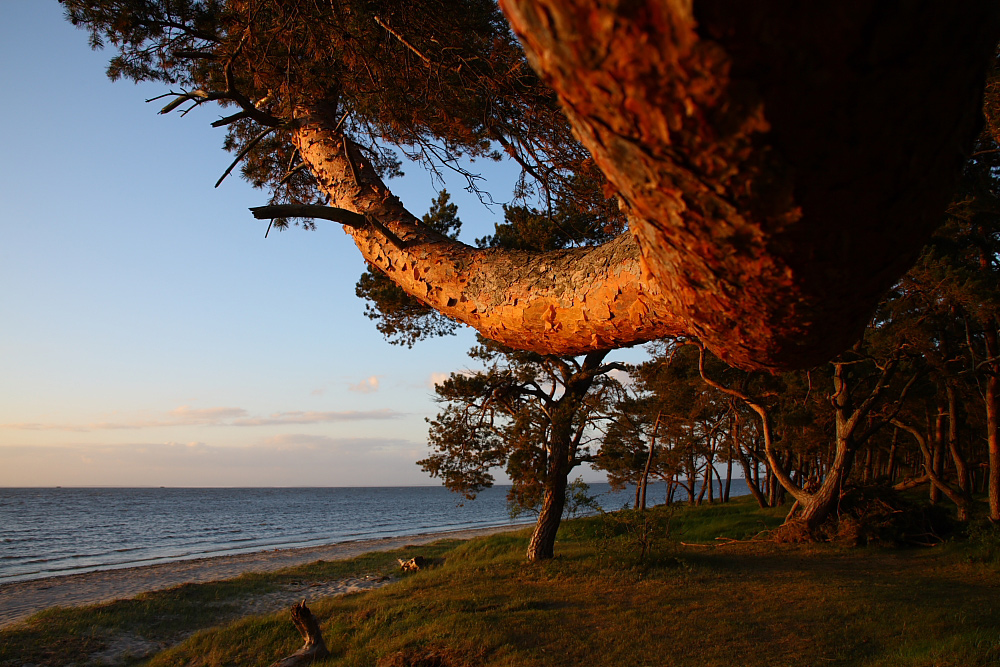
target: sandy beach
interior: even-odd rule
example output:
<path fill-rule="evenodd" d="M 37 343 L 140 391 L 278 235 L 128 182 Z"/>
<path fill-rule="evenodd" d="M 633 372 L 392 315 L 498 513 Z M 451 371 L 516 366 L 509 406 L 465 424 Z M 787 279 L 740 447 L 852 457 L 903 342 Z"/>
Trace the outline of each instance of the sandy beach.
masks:
<path fill-rule="evenodd" d="M 186 583 L 199 583 L 229 579 L 247 572 L 269 572 L 319 560 L 342 560 L 368 552 L 390 550 L 410 545 L 417 546 L 445 538 L 463 539 L 521 529 L 524 525 L 506 525 L 498 527 L 435 533 L 338 543 L 325 546 L 279 550 L 179 561 L 140 567 L 107 570 L 4 584 L 0 585 L 0 627 L 14 624 L 44 609 L 57 606 L 80 606 L 133 597 L 144 592 L 164 589 Z M 303 590 L 290 590 L 266 600 L 257 601 L 252 612 L 264 612 L 284 606 L 290 600 L 306 598 L 313 599 L 377 587 L 385 582 L 375 579 L 349 579 Z"/>

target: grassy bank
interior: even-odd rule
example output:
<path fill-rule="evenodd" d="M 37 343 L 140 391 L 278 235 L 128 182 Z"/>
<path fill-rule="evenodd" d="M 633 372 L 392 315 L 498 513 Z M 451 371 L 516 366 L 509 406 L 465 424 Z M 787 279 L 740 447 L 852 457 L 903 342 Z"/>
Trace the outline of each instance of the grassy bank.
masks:
<path fill-rule="evenodd" d="M 209 585 L 191 585 L 92 608 L 48 611 L 17 627 L 0 631 L 0 665 L 82 665 L 126 636 L 163 646 L 140 660 L 117 655 L 119 663 L 158 666 L 203 665 L 265 665 L 294 651 L 301 643 L 285 612 L 241 617 L 241 602 L 294 583 L 368 574 L 375 577 L 393 572 L 396 557 L 418 553 L 443 561 L 375 591 L 311 602 L 334 656 L 322 664 L 351 666 L 594 665 L 796 665 L 1000 665 L 1000 577 L 996 564 L 982 561 L 968 545 L 956 543 L 921 549 L 846 548 L 835 545 L 777 545 L 766 542 L 717 540 L 716 536 L 742 540 L 781 521 L 778 514 L 764 514 L 744 500 L 725 506 L 656 510 L 645 515 L 611 515 L 567 522 L 560 534 L 555 561 L 530 566 L 523 561 L 527 532 L 436 545 L 292 569 L 276 575 L 255 575 Z"/>

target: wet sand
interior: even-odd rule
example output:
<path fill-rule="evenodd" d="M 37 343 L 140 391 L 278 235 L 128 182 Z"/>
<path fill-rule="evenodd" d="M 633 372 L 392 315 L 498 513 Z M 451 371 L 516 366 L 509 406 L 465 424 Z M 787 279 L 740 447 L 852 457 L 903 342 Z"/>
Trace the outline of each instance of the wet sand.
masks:
<path fill-rule="evenodd" d="M 270 572 L 319 560 L 341 560 L 369 552 L 391 550 L 410 545 L 418 546 L 446 538 L 463 539 L 522 529 L 524 525 L 507 525 L 498 527 L 444 532 L 340 543 L 324 546 L 266 551 L 253 553 L 188 560 L 138 567 L 108 570 L 10 583 L 0 585 L 0 627 L 11 625 L 47 608 L 80 606 L 133 597 L 141 593 L 165 589 L 186 583 L 200 583 L 230 579 L 247 572 Z M 317 597 L 373 588 L 379 583 L 372 578 L 335 582 L 312 593 Z"/>

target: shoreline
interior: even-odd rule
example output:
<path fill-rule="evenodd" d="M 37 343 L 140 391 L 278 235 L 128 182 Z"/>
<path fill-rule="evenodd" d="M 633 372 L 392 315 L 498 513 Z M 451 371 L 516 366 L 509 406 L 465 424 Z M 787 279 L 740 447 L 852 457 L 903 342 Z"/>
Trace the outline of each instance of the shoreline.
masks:
<path fill-rule="evenodd" d="M 434 532 L 400 536 L 342 542 L 319 546 L 292 548 L 199 558 L 49 577 L 0 584 L 0 628 L 10 626 L 42 610 L 57 606 L 68 607 L 83 606 L 133 597 L 142 593 L 165 589 L 187 583 L 203 583 L 231 579 L 248 572 L 270 572 L 319 560 L 343 560 L 374 551 L 386 551 L 410 545 L 418 546 L 442 539 L 464 539 L 523 529 L 530 524 L 506 524 L 499 526 Z"/>

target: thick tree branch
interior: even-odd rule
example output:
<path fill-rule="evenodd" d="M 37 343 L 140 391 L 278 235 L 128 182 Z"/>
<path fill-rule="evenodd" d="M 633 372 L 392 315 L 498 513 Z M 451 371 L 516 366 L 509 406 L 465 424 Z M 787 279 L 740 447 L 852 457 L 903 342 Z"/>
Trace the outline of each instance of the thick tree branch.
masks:
<path fill-rule="evenodd" d="M 647 268 L 677 316 L 724 361 L 746 368 L 805 367 L 827 360 L 856 341 L 881 295 L 908 267 L 942 217 L 968 147 L 979 129 L 982 83 L 998 37 L 997 5 L 987 1 L 884 8 L 882 3 L 687 2 L 587 0 L 499 0 L 536 71 L 555 89 L 576 133 L 619 194 Z"/>
<path fill-rule="evenodd" d="M 669 305 L 644 276 L 635 239 L 626 235 L 604 246 L 544 252 L 477 249 L 431 231 L 406 209 L 379 178 L 370 162 L 355 146 L 333 131 L 333 119 L 325 126 L 322 113 L 314 113 L 294 132 L 294 142 L 332 205 L 375 220 L 404 242 L 402 249 L 377 230 L 354 224 L 347 228 L 365 259 L 412 295 L 447 316 L 473 326 L 486 337 L 512 347 L 559 355 L 573 355 L 625 346 L 683 333 L 687 328 L 671 314 Z"/>

